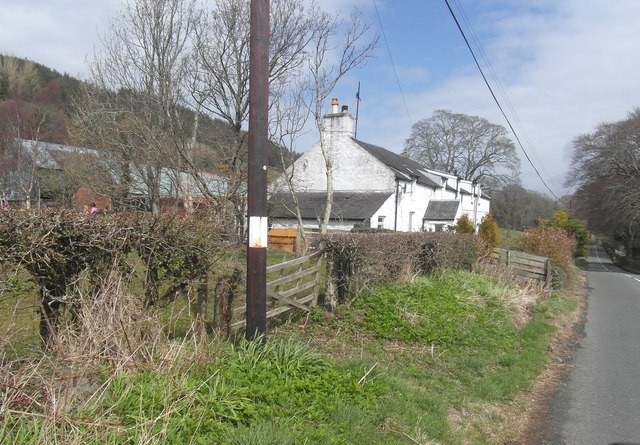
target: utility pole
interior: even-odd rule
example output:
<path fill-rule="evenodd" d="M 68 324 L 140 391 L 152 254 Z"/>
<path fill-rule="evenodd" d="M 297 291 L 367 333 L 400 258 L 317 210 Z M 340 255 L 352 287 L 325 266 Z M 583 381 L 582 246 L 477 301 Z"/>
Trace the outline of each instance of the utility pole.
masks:
<path fill-rule="evenodd" d="M 250 47 L 249 133 L 248 138 L 248 223 L 246 305 L 246 339 L 252 340 L 266 333 L 266 265 L 268 232 L 267 213 L 267 160 L 268 138 L 268 91 L 269 85 L 268 76 L 269 54 L 269 0 L 251 0 Z"/>

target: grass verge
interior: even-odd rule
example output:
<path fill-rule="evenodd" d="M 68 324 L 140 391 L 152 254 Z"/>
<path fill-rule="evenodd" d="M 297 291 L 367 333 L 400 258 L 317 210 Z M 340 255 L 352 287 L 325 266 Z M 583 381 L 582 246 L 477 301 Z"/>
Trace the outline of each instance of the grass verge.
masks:
<path fill-rule="evenodd" d="M 137 305 L 132 312 L 107 304 L 98 310 L 86 307 L 88 320 L 101 320 L 100 338 L 91 338 L 91 333 L 70 329 L 58 343 L 64 347 L 55 358 L 43 356 L 1 360 L 4 403 L 0 412 L 0 443 L 141 444 L 170 443 L 271 444 L 364 444 L 497 443 L 513 439 L 518 432 L 503 428 L 513 415 L 514 401 L 546 366 L 546 352 L 557 322 L 577 308 L 574 299 L 565 293 L 541 294 L 537 305 L 521 295 L 534 289 L 506 285 L 487 276 L 464 272 L 449 272 L 437 277 L 420 279 L 410 284 L 382 286 L 364 295 L 351 307 L 343 307 L 331 315 L 318 311 L 301 321 L 283 326 L 270 333 L 266 346 L 256 343 L 232 344 L 216 340 L 175 341 L 163 335 L 162 327 L 145 318 Z M 118 307 L 129 300 L 120 295 Z"/>

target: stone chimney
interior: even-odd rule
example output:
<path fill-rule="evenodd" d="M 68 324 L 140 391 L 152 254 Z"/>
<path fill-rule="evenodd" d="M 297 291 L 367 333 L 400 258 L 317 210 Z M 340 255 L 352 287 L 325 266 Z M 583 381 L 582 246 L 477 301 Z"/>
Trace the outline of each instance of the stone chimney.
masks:
<path fill-rule="evenodd" d="M 331 113 L 323 116 L 323 132 L 332 140 L 337 139 L 354 137 L 353 128 L 354 130 L 354 119 L 348 111 L 348 106 L 343 105 L 341 111 L 339 111 L 339 102 L 337 98 L 333 98 L 331 105 Z"/>

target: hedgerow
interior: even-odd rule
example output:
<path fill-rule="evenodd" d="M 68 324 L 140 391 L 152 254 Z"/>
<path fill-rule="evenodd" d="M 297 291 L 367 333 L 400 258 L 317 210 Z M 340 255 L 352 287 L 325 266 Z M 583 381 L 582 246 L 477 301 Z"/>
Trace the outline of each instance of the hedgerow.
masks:
<path fill-rule="evenodd" d="M 339 303 L 346 303 L 361 290 L 375 284 L 406 280 L 417 275 L 426 275 L 436 270 L 459 269 L 469 270 L 476 264 L 477 260 L 489 251 L 480 238 L 464 234 L 424 232 L 414 233 L 379 233 L 375 234 L 347 233 L 330 234 L 320 239 L 320 243 L 324 246 L 327 257 L 327 306 L 332 307 Z"/>
<path fill-rule="evenodd" d="M 146 305 L 153 305 L 164 299 L 170 299 L 211 269 L 214 260 L 222 256 L 226 249 L 219 223 L 204 219 L 183 219 L 165 215 L 155 216 L 144 213 L 125 213 L 99 217 L 87 216 L 70 211 L 46 210 L 0 212 L 0 264 L 26 269 L 38 287 L 41 306 L 40 335 L 47 342 L 56 327 L 63 307 L 70 304 L 73 312 L 78 286 L 94 287 L 94 291 L 84 294 L 96 294 L 103 279 L 113 273 L 130 277 L 137 273 L 142 281 L 140 296 Z"/>

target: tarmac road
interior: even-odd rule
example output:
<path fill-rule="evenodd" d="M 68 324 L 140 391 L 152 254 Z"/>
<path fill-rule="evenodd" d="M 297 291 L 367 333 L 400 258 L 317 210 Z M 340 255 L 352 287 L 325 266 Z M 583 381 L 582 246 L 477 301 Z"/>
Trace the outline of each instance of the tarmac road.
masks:
<path fill-rule="evenodd" d="M 572 367 L 550 405 L 544 444 L 591 445 L 601 445 L 615 443 L 640 443 L 640 276 L 626 272 L 613 265 L 602 247 L 592 247 L 588 259 L 588 295 L 584 333 L 572 358 Z"/>

